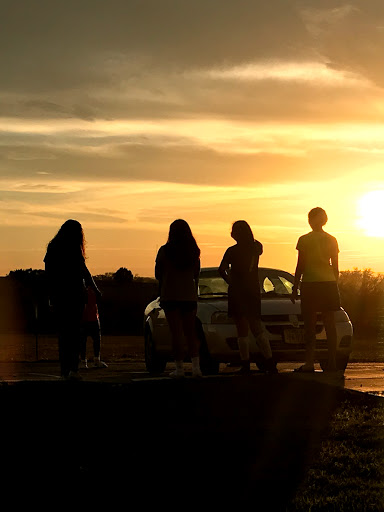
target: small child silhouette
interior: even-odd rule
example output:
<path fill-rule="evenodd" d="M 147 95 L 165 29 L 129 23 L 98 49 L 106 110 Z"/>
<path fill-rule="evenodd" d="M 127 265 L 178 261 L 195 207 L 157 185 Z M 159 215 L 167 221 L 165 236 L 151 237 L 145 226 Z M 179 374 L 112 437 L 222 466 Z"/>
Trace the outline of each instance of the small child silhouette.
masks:
<path fill-rule="evenodd" d="M 86 354 L 86 343 L 89 335 L 93 341 L 94 359 L 94 367 L 106 368 L 107 364 L 100 359 L 101 337 L 101 333 L 99 316 L 96 293 L 94 291 L 91 287 L 87 287 L 87 302 L 85 306 L 82 322 L 80 356 L 81 360 L 80 367 L 84 368 L 88 368 L 88 364 Z"/>

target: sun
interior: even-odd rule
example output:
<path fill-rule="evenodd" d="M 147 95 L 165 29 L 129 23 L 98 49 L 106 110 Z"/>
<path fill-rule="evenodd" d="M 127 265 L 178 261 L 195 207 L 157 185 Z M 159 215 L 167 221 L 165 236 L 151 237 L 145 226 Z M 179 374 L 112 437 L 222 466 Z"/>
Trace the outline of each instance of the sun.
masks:
<path fill-rule="evenodd" d="M 358 218 L 357 225 L 364 230 L 367 236 L 376 237 L 384 237 L 384 190 L 375 190 L 377 191 L 372 191 L 364 195 L 358 202 Z"/>

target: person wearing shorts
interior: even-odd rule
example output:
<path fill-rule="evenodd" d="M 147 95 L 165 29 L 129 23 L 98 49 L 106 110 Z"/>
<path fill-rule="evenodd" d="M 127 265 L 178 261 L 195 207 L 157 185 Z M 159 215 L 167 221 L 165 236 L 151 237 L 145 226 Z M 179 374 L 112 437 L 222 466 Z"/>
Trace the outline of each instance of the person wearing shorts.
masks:
<path fill-rule="evenodd" d="M 200 250 L 186 220 L 178 219 L 171 224 L 167 243 L 160 248 L 156 257 L 155 272 L 156 278 L 159 282 L 160 292 L 160 304 L 165 313 L 171 335 L 173 352 L 175 360 L 176 370 L 169 375 L 174 378 L 184 378 L 184 336 L 187 342 L 188 350 L 192 363 L 192 376 L 197 378 L 202 376 L 199 357 L 199 342 L 196 329 L 197 297 L 197 292 L 200 267 Z"/>
<path fill-rule="evenodd" d="M 300 237 L 297 244 L 298 258 L 292 295 L 293 303 L 298 297 L 298 289 L 300 285 L 301 310 L 303 315 L 306 346 L 306 363 L 294 371 L 303 372 L 314 372 L 315 345 L 316 341 L 316 326 L 318 313 L 322 313 L 328 344 L 328 361 L 326 370 L 332 372 L 337 370 L 336 361 L 337 336 L 334 312 L 340 309 L 340 301 L 338 287 L 338 278 L 339 274 L 338 263 L 339 246 L 336 238 L 325 232 L 323 228 L 328 219 L 326 212 L 318 207 L 311 210 L 308 215 L 308 220 L 312 231 Z"/>

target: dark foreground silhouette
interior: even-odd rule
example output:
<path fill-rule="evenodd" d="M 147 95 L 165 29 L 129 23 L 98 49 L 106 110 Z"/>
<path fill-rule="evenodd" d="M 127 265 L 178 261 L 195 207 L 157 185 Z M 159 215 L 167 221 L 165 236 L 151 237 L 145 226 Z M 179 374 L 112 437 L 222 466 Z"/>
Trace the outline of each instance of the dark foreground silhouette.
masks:
<path fill-rule="evenodd" d="M 31 484 L 36 491 L 46 493 L 58 486 L 66 496 L 65 488 L 87 494 L 89 499 L 101 499 L 101 494 L 123 499 L 127 506 L 138 501 L 143 506 L 163 507 L 165 503 L 198 504 L 210 506 L 253 504 L 263 506 L 260 510 L 284 510 L 284 504 L 290 500 L 305 472 L 306 466 L 316 455 L 334 410 L 344 393 L 342 389 L 296 377 L 267 376 L 249 376 L 195 380 L 151 380 L 119 385 L 78 382 L 35 382 L 4 385 L 0 388 L 3 448 L 1 465 L 3 490 L 16 483 L 19 489 Z"/>

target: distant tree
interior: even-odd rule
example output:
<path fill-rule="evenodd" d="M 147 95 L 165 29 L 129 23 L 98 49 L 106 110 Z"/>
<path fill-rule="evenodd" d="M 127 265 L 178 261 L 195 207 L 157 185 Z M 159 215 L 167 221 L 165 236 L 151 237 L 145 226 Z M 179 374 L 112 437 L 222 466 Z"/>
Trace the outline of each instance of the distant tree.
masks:
<path fill-rule="evenodd" d="M 18 269 L 8 272 L 10 273 L 6 276 L 15 279 L 20 282 L 27 283 L 28 283 L 44 276 L 44 270 L 38 269 L 34 269 L 30 268 L 28 269 Z"/>
<path fill-rule="evenodd" d="M 98 281 L 109 281 L 113 279 L 115 273 L 111 272 L 107 272 L 107 273 L 95 275 L 94 278 L 95 279 Z"/>
<path fill-rule="evenodd" d="M 121 267 L 114 273 L 113 278 L 114 280 L 119 283 L 131 283 L 133 280 L 133 275 L 131 271 L 124 267 Z"/>
<path fill-rule="evenodd" d="M 341 303 L 349 315 L 354 326 L 356 336 L 364 338 L 369 337 L 375 337 L 382 327 L 379 323 L 383 321 L 384 295 L 384 274 L 376 274 L 370 268 L 362 270 L 355 268 L 351 271 L 343 271 L 340 273 L 339 284 Z"/>

